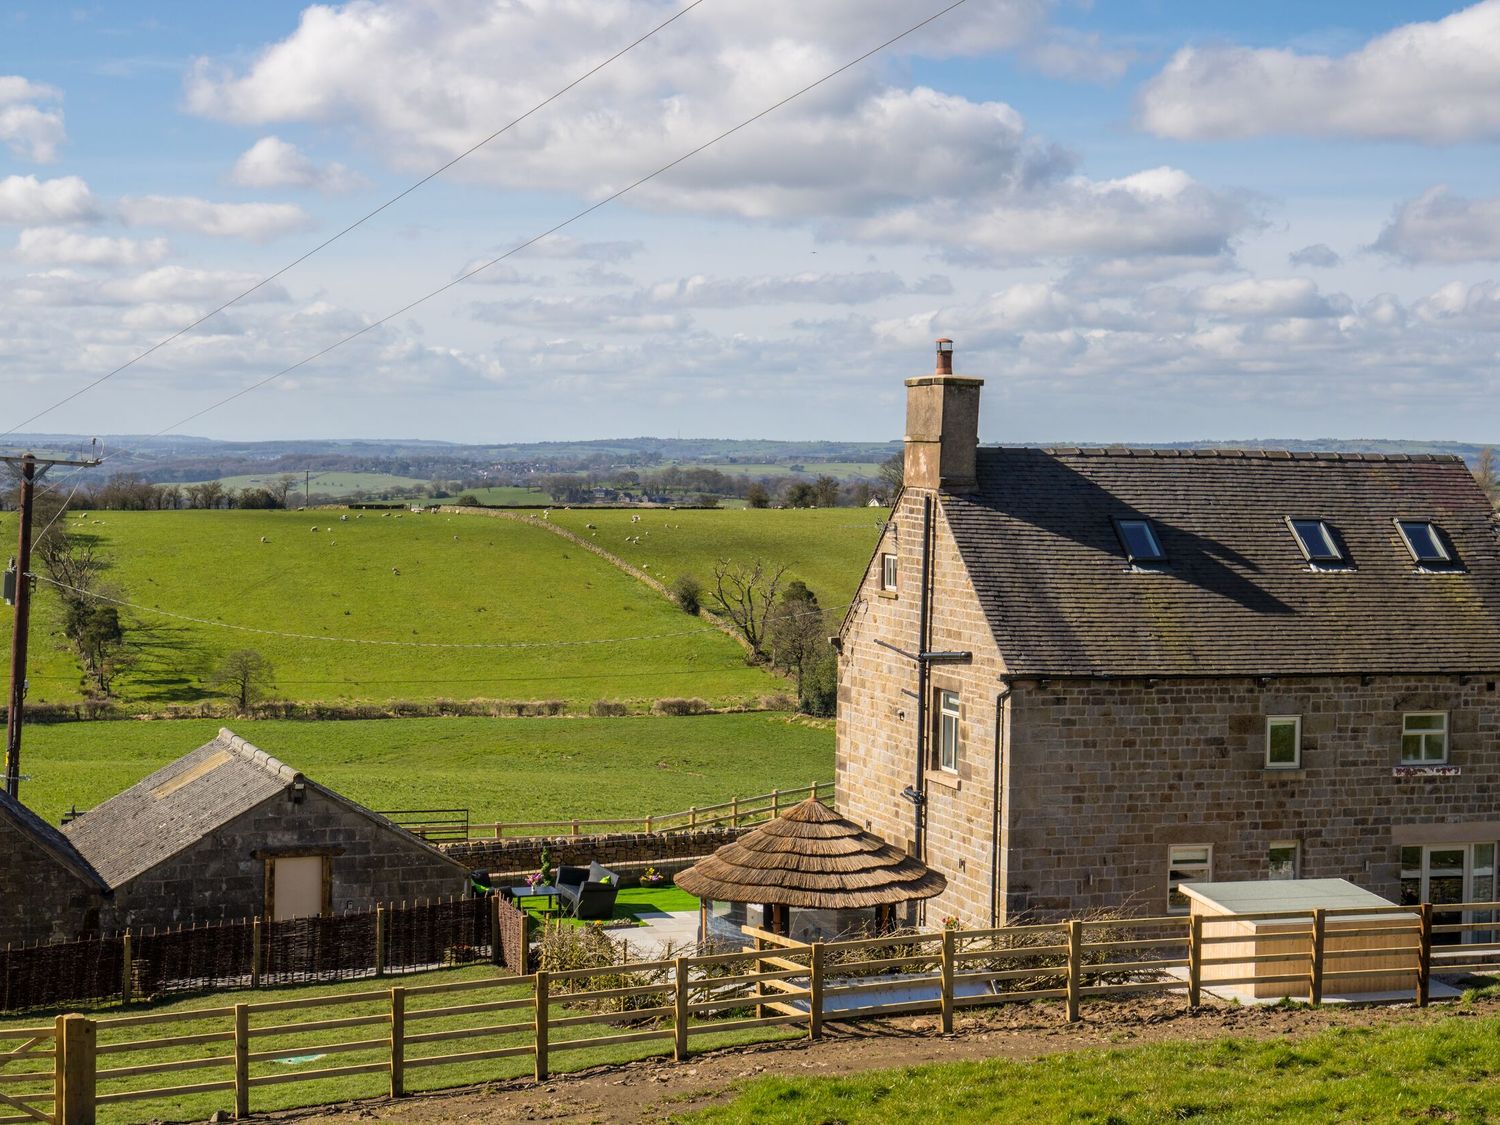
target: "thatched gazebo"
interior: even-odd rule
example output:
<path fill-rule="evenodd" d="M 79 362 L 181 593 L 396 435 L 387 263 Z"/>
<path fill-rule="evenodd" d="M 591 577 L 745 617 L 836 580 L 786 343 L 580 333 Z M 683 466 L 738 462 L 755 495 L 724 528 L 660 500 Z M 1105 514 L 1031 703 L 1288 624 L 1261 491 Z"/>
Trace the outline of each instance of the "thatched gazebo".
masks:
<path fill-rule="evenodd" d="M 676 876 L 675 885 L 699 897 L 703 904 L 702 938 L 707 939 L 716 922 L 728 935 L 746 924 L 800 940 L 864 931 L 884 933 L 894 927 L 899 904 L 932 897 L 942 892 L 947 884 L 943 875 L 844 818 L 812 797 L 779 817 L 745 834 Z"/>

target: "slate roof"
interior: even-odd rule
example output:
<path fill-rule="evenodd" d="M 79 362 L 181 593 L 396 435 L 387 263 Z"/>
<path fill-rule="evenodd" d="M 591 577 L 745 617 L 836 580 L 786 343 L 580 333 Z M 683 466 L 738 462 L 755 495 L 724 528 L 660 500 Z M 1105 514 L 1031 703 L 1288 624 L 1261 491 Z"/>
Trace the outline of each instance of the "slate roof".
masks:
<path fill-rule="evenodd" d="M 30 809 L 0 790 L 0 817 L 6 820 L 21 834 L 29 838 L 35 845 L 82 881 L 101 892 L 109 889 L 107 883 L 88 863 L 59 829 L 44 820 Z"/>
<path fill-rule="evenodd" d="M 1500 671 L 1500 543 L 1493 511 L 1462 460 L 1452 456 L 1294 453 L 1272 451 L 980 448 L 977 494 L 943 494 L 941 504 L 1008 668 L 1018 675 L 1174 675 Z M 1393 521 L 1397 517 L 1433 520 L 1448 534 L 1462 566 L 1451 572 L 1424 572 L 1415 565 Z M 1285 518 L 1323 518 L 1346 543 L 1353 566 L 1317 571 L 1304 560 Z M 1132 567 L 1124 556 L 1112 519 L 1144 516 L 1153 522 L 1168 560 L 1160 566 Z"/>
<path fill-rule="evenodd" d="M 114 889 L 198 842 L 202 837 L 300 783 L 355 812 L 462 870 L 468 870 L 423 840 L 369 809 L 305 778 L 298 771 L 223 728 L 216 738 L 72 821 L 62 830 L 67 840 Z"/>

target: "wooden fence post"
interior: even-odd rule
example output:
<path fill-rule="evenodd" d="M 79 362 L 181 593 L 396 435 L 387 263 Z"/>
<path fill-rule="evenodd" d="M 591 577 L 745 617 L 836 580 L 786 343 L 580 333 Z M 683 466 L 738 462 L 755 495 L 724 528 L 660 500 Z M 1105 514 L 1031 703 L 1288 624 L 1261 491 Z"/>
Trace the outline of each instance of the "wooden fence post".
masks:
<path fill-rule="evenodd" d="M 374 968 L 375 976 L 379 977 L 385 975 L 385 935 L 386 919 L 383 905 L 377 904 L 375 912 L 374 927 Z"/>
<path fill-rule="evenodd" d="M 1189 920 L 1188 971 L 1188 1000 L 1190 1009 L 1197 1009 L 1201 1004 L 1203 941 L 1203 918 L 1201 914 L 1193 913 Z"/>
<path fill-rule="evenodd" d="M 252 919 L 251 985 L 252 988 L 259 988 L 261 984 L 262 970 L 262 927 L 261 918 L 258 916 Z"/>
<path fill-rule="evenodd" d="M 95 1125 L 95 1070 L 96 1024 L 82 1015 L 70 1014 L 57 1017 L 55 1049 L 54 1096 L 55 1125 Z"/>
<path fill-rule="evenodd" d="M 120 992 L 122 1004 L 128 1004 L 131 998 L 133 978 L 132 936 L 128 928 L 122 933 L 122 955 L 121 988 Z"/>
<path fill-rule="evenodd" d="M 649 814 L 645 817 L 644 828 L 646 834 L 653 834 L 653 815 Z"/>
<path fill-rule="evenodd" d="M 771 792 L 771 811 L 772 819 L 779 818 L 779 805 L 780 791 L 774 788 Z"/>
<path fill-rule="evenodd" d="M 1077 919 L 1070 919 L 1067 924 L 1067 970 L 1066 993 L 1067 1015 L 1068 1022 L 1072 1023 L 1080 1021 L 1079 1005 L 1081 980 L 1082 942 L 1082 922 Z"/>
<path fill-rule="evenodd" d="M 820 1039 L 822 1034 L 822 1019 L 824 956 L 824 947 L 822 943 L 816 942 L 811 945 L 810 958 L 809 993 L 809 1014 L 808 1033 L 810 1039 Z"/>
<path fill-rule="evenodd" d="M 686 958 L 678 957 L 674 961 L 675 979 L 674 1002 L 674 1059 L 680 1062 L 685 1060 L 688 1054 L 689 1004 L 689 964 Z"/>
<path fill-rule="evenodd" d="M 233 1051 L 235 1117 L 240 1120 L 249 1116 L 249 1009 L 246 1003 L 235 1003 L 233 1015 L 234 1034 Z"/>
<path fill-rule="evenodd" d="M 1418 950 L 1419 958 L 1416 991 L 1416 1002 L 1419 1007 L 1427 1006 L 1430 996 L 1431 957 L 1432 951 L 1432 903 L 1424 902 L 1421 906 L 1419 940 Z"/>
<path fill-rule="evenodd" d="M 689 808 L 689 827 L 693 828 L 697 826 L 697 807 L 694 806 Z"/>
<path fill-rule="evenodd" d="M 732 797 L 731 804 L 731 827 L 739 827 L 739 799 L 737 795 Z"/>
<path fill-rule="evenodd" d="M 940 1017 L 942 1034 L 949 1035 L 953 1033 L 954 1001 L 954 979 L 956 936 L 952 929 L 946 929 L 942 932 L 941 943 L 940 982 Z"/>
<path fill-rule="evenodd" d="M 577 837 L 580 833 L 579 824 L 577 820 L 575 819 L 571 821 L 571 835 Z"/>
<path fill-rule="evenodd" d="M 548 1074 L 548 1037 L 549 1015 L 548 976 L 546 971 L 539 970 L 535 976 L 535 1081 L 540 1082 L 546 1081 Z"/>
<path fill-rule="evenodd" d="M 1326 921 L 1324 908 L 1314 908 L 1312 922 L 1309 979 L 1309 1002 L 1314 1005 L 1322 1004 L 1325 936 L 1326 930 Z"/>
<path fill-rule="evenodd" d="M 404 1042 L 405 988 L 400 985 L 390 988 L 390 1097 L 399 1098 L 404 1096 Z"/>

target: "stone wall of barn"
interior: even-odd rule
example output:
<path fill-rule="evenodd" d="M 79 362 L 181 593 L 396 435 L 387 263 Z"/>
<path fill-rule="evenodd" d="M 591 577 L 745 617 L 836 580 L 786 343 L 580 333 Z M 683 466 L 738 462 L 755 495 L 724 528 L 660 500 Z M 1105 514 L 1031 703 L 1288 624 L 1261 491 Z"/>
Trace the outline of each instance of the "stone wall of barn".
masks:
<path fill-rule="evenodd" d="M 1500 692 L 1493 672 L 1486 676 L 1339 677 L 1260 680 L 1063 681 L 1017 684 L 1014 694 L 1007 818 L 1009 826 L 1006 886 L 1011 911 L 1057 914 L 1104 908 L 1157 915 L 1167 908 L 1168 849 L 1175 844 L 1212 844 L 1214 880 L 1265 880 L 1271 842 L 1297 841 L 1304 878 L 1344 878 L 1388 899 L 1399 896 L 1401 845 L 1500 841 Z M 1402 714 L 1414 711 L 1448 712 L 1450 767 L 1440 773 L 1413 776 L 1400 769 Z M 1294 770 L 1265 768 L 1266 717 L 1302 716 L 1302 767 Z"/>
<path fill-rule="evenodd" d="M 0 817 L 0 853 L 5 858 L 0 864 L 0 945 L 76 940 L 97 935 L 109 920 L 100 916 L 105 904 L 102 892 L 61 863 L 6 817 Z"/>
<path fill-rule="evenodd" d="M 250 917 L 265 913 L 266 855 L 276 853 L 327 854 L 331 857 L 331 911 L 367 910 L 381 903 L 446 897 L 468 893 L 468 871 L 402 832 L 325 795 L 309 782 L 298 801 L 289 793 L 279 794 L 199 840 L 193 846 L 140 875 L 115 891 L 114 925 L 118 928 L 163 927 Z"/>
<path fill-rule="evenodd" d="M 877 640 L 915 654 L 919 646 L 920 587 L 923 522 L 922 490 L 907 489 L 885 528 L 842 634 L 837 721 L 836 790 L 839 811 L 877 836 L 914 854 L 947 877 L 945 893 L 909 911 L 906 920 L 934 926 L 949 915 L 969 926 L 987 926 L 1003 920 L 1004 903 L 994 882 L 995 852 L 1004 857 L 1006 825 L 993 816 L 997 762 L 1004 769 L 996 732 L 1006 726 L 1002 666 L 990 631 L 938 501 L 933 504 L 934 545 L 931 572 L 932 650 L 972 652 L 967 662 L 933 664 L 930 675 L 927 750 L 923 784 L 925 831 L 918 842 L 913 805 L 900 792 L 915 783 L 917 755 L 917 665 Z M 937 769 L 934 698 L 939 690 L 957 691 L 961 700 L 959 769 L 955 775 Z M 882 555 L 898 556 L 897 591 L 882 590 Z"/>

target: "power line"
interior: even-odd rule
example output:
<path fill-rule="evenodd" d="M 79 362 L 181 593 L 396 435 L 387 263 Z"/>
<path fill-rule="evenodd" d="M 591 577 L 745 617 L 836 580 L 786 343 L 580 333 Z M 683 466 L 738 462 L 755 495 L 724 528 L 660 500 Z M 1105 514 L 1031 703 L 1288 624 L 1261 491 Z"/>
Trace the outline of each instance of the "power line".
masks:
<path fill-rule="evenodd" d="M 596 211 L 617 200 L 870 58 L 964 4 L 968 0 L 954 0 L 946 6 L 839 67 L 667 163 L 577 212 L 573 215 L 437 288 L 306 357 L 190 414 L 151 436 L 160 437 L 280 378 L 322 357 L 421 305 L 542 240 L 565 229 Z"/>
<path fill-rule="evenodd" d="M 336 241 L 340 239 L 558 99 L 698 6 L 706 0 L 692 0 L 687 5 L 653 28 L 573 80 L 554 93 L 377 207 L 284 266 L 180 329 L 172 333 L 117 367 L 0 434 L 6 437 L 75 399 L 136 364 L 283 275 Z"/>
<path fill-rule="evenodd" d="M 724 631 L 716 626 L 644 635 L 559 641 L 476 642 L 431 642 L 361 638 L 291 632 L 212 620 L 136 603 L 70 585 L 47 576 L 32 573 L 27 576 L 75 595 L 123 608 L 199 625 L 290 640 L 315 641 L 393 648 L 460 650 L 548 649 L 618 644 L 699 635 Z M 847 604 L 811 611 L 796 616 L 828 613 L 847 608 Z"/>

